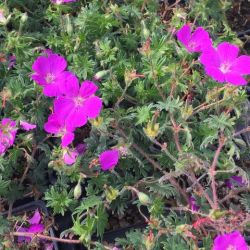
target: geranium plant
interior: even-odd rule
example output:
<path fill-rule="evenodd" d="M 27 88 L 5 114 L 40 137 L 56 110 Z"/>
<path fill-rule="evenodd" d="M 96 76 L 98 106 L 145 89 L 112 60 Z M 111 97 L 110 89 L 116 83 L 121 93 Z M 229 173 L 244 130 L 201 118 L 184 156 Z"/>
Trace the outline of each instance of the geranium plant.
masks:
<path fill-rule="evenodd" d="M 90 249 L 193 249 L 248 250 L 247 235 L 250 219 L 249 171 L 246 158 L 249 148 L 241 135 L 250 131 L 247 124 L 240 129 L 241 124 L 245 124 L 247 98 L 246 87 L 250 73 L 250 56 L 242 50 L 242 43 L 231 30 L 225 18 L 225 12 L 229 6 L 223 1 L 193 1 L 183 4 L 178 1 L 173 4 L 152 0 L 120 1 L 50 0 L 26 1 L 21 3 L 13 1 L 0 4 L 1 44 L 1 95 L 0 154 L 0 207 L 2 211 L 8 210 L 8 218 L 0 217 L 1 244 L 6 247 L 8 243 L 17 237 L 29 246 L 33 241 L 43 238 L 44 227 L 37 211 L 24 227 L 8 225 L 15 201 L 28 197 L 44 200 L 52 215 L 70 216 L 73 225 L 53 238 L 46 237 L 46 241 L 53 240 L 67 244 L 81 244 Z M 133 229 L 109 244 L 105 242 L 105 236 L 114 214 L 121 218 L 131 205 L 138 211 L 145 224 L 142 229 Z"/>

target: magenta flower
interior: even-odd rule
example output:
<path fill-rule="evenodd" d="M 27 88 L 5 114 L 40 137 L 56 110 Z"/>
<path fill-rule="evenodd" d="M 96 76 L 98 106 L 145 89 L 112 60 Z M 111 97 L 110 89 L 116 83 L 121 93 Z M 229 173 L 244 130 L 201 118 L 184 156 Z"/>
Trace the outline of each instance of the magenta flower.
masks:
<path fill-rule="evenodd" d="M 55 113 L 49 116 L 48 120 L 44 125 L 44 130 L 49 133 L 55 134 L 55 136 L 60 137 L 61 137 L 62 141 L 61 143 L 62 147 L 65 147 L 69 145 L 74 139 L 74 133 L 75 127 L 73 127 L 70 123 L 66 124 L 65 121 L 65 117 L 59 115 Z"/>
<path fill-rule="evenodd" d="M 230 189 L 234 188 L 236 186 L 244 186 L 247 184 L 242 180 L 244 179 L 240 176 L 231 176 L 230 178 L 225 180 L 225 182 L 226 186 Z"/>
<path fill-rule="evenodd" d="M 61 87 L 61 90 L 64 95 L 55 100 L 54 104 L 54 108 L 55 112 L 67 118 L 66 119 L 66 123 L 69 123 L 76 127 L 80 127 L 86 124 L 88 118 L 95 119 L 100 113 L 102 106 L 102 100 L 98 97 L 94 95 L 98 88 L 93 82 L 89 81 L 84 81 L 80 87 L 78 80 L 75 76 L 69 81 L 64 81 Z"/>
<path fill-rule="evenodd" d="M 66 165 L 71 165 L 75 163 L 78 156 L 78 152 L 76 150 L 68 149 L 63 153 L 63 160 Z"/>
<path fill-rule="evenodd" d="M 67 64 L 66 60 L 63 57 L 56 54 L 50 53 L 52 54 L 48 54 L 45 56 L 39 56 L 35 61 L 32 66 L 32 70 L 36 72 L 30 77 L 35 81 L 35 82 L 43 87 L 43 91 L 44 95 L 51 97 L 60 95 L 60 85 L 63 81 L 67 80 L 68 77 L 71 77 L 72 73 L 68 71 L 65 71 Z"/>
<path fill-rule="evenodd" d="M 118 164 L 119 156 L 119 151 L 116 149 L 112 149 L 114 150 L 107 150 L 100 154 L 99 158 L 100 166 L 101 164 L 101 169 L 105 171 L 113 168 Z"/>
<path fill-rule="evenodd" d="M 189 199 L 189 204 L 191 208 L 192 211 L 197 211 L 201 208 L 196 204 L 196 200 L 195 197 L 191 196 Z"/>
<path fill-rule="evenodd" d="M 11 55 L 8 59 L 8 70 L 9 70 L 14 67 L 14 66 L 16 63 L 16 56 L 15 55 Z"/>
<path fill-rule="evenodd" d="M 78 144 L 75 149 L 70 149 L 68 148 L 64 150 L 63 155 L 63 160 L 66 165 L 71 165 L 75 163 L 78 156 L 83 154 L 86 150 L 86 144 Z"/>
<path fill-rule="evenodd" d="M 34 124 L 29 123 L 24 121 L 20 121 L 20 125 L 22 128 L 23 129 L 27 131 L 31 130 L 36 128 L 36 125 Z"/>
<path fill-rule="evenodd" d="M 239 231 L 234 231 L 234 232 L 227 234 L 220 235 L 215 238 L 214 243 L 212 250 L 248 250 L 248 247 L 246 242 L 244 238 Z"/>
<path fill-rule="evenodd" d="M 2 154 L 10 147 L 14 144 L 14 142 L 16 135 L 17 130 L 16 126 L 16 122 L 8 118 L 4 118 L 1 122 L 0 127 L 0 155 Z"/>
<path fill-rule="evenodd" d="M 44 225 L 41 222 L 41 216 L 38 210 L 39 209 L 37 209 L 31 219 L 28 220 L 29 224 L 29 226 L 27 227 L 22 227 L 18 228 L 17 232 L 23 232 L 36 233 L 40 233 L 44 231 L 45 229 Z M 24 241 L 29 242 L 31 241 L 31 237 L 18 236 L 18 242 L 22 242 Z"/>
<path fill-rule="evenodd" d="M 31 225 L 35 224 L 39 224 L 39 223 L 41 220 L 41 216 L 37 208 L 35 212 L 33 215 L 28 221 Z"/>
<path fill-rule="evenodd" d="M 52 3 L 60 5 L 60 4 L 72 2 L 76 2 L 78 0 L 51 0 Z"/>
<path fill-rule="evenodd" d="M 238 57 L 239 49 L 236 45 L 231 44 L 227 42 L 222 42 L 215 48 L 211 48 L 203 53 L 200 58 L 200 62 L 204 65 L 206 73 L 215 80 L 219 82 L 226 82 L 230 83 L 234 85 L 246 85 L 247 81 L 242 76 L 250 74 L 250 56 L 243 55 Z"/>
<path fill-rule="evenodd" d="M 206 31 L 201 27 L 198 27 L 191 35 L 191 28 L 190 26 L 186 24 L 179 30 L 178 31 L 176 35 L 177 35 L 177 39 L 184 45 L 189 52 L 202 52 L 208 48 L 212 46 L 212 41 L 209 36 L 209 33 Z"/>
<path fill-rule="evenodd" d="M 77 151 L 79 155 L 84 154 L 87 149 L 87 145 L 82 143 L 78 144 L 76 147 L 76 151 Z"/>

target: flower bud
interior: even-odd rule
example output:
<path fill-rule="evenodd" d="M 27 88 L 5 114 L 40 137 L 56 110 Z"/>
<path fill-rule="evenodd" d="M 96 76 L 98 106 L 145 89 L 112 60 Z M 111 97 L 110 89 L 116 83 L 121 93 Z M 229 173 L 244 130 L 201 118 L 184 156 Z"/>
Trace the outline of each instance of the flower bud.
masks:
<path fill-rule="evenodd" d="M 20 20 L 21 23 L 25 23 L 27 21 L 28 17 L 27 13 L 23 13 Z"/>
<path fill-rule="evenodd" d="M 175 231 L 176 231 L 177 234 L 181 234 L 185 232 L 187 230 L 188 226 L 189 225 L 183 224 L 177 226 Z"/>
<path fill-rule="evenodd" d="M 138 192 L 137 195 L 141 204 L 144 205 L 149 205 L 151 202 L 150 197 L 146 194 L 142 192 Z"/>
<path fill-rule="evenodd" d="M 152 230 L 150 230 L 149 235 L 145 237 L 145 242 L 146 250 L 150 250 L 154 249 L 155 244 L 154 233 L 153 235 Z"/>
<path fill-rule="evenodd" d="M 74 199 L 77 199 L 75 200 L 79 199 L 82 193 L 81 182 L 81 181 L 80 179 L 74 189 Z"/>
<path fill-rule="evenodd" d="M 117 198 L 119 194 L 119 191 L 116 189 L 115 189 L 111 186 L 107 187 L 106 186 L 105 193 L 107 201 L 111 203 L 111 202 Z"/>
<path fill-rule="evenodd" d="M 71 35 L 73 31 L 73 29 L 71 21 L 69 14 L 67 14 L 66 17 L 66 31 L 68 35 Z"/>
<path fill-rule="evenodd" d="M 98 72 L 94 75 L 93 79 L 94 77 L 94 80 L 98 81 L 102 80 L 103 77 L 107 75 L 110 71 L 108 70 L 103 70 Z"/>
<path fill-rule="evenodd" d="M 98 117 L 95 119 L 93 119 L 89 120 L 91 124 L 95 127 L 100 127 L 101 126 L 103 122 L 103 118 L 99 116 L 100 117 Z"/>
<path fill-rule="evenodd" d="M 145 134 L 150 138 L 153 139 L 158 135 L 159 131 L 159 123 L 152 124 L 152 122 L 148 122 L 147 126 L 144 129 Z"/>
<path fill-rule="evenodd" d="M 214 220 L 215 220 L 219 219 L 225 215 L 226 215 L 227 211 L 224 211 L 217 209 L 213 210 L 211 210 L 209 214 L 209 217 Z"/>
<path fill-rule="evenodd" d="M 150 33 L 150 31 L 148 30 L 144 21 L 141 21 L 142 29 L 142 34 L 143 38 L 147 39 L 149 37 Z"/>

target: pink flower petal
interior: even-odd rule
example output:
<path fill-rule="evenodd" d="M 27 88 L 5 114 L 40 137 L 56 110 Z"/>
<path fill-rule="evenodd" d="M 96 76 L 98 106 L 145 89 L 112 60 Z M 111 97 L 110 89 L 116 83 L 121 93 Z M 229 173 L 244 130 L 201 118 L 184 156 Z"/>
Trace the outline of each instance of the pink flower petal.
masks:
<path fill-rule="evenodd" d="M 51 114 L 48 119 L 48 120 L 44 125 L 44 130 L 49 133 L 56 134 L 60 131 L 61 127 L 62 126 L 60 122 L 57 118 L 55 114 Z"/>
<path fill-rule="evenodd" d="M 62 137 L 62 141 L 61 143 L 62 147 L 66 147 L 71 143 L 73 142 L 74 138 L 74 133 L 70 132 L 66 132 Z"/>
<path fill-rule="evenodd" d="M 44 87 L 43 92 L 45 96 L 52 97 L 58 96 L 60 95 L 60 91 L 59 86 L 57 82 L 52 83 L 54 84 L 46 84 Z"/>
<path fill-rule="evenodd" d="M 79 92 L 81 97 L 86 98 L 90 97 L 91 95 L 95 94 L 95 93 L 98 89 L 98 87 L 92 82 L 88 80 L 87 80 L 82 83 L 80 88 L 80 92 Z"/>
<path fill-rule="evenodd" d="M 42 233 L 45 229 L 44 225 L 42 224 L 34 224 L 36 225 L 31 225 L 27 230 L 27 232 L 32 233 Z M 30 242 L 32 238 L 27 236 L 26 238 L 25 236 L 25 241 L 28 242 Z"/>
<path fill-rule="evenodd" d="M 51 0 L 52 3 L 60 5 L 59 4 L 74 2 L 79 1 L 77 0 Z"/>
<path fill-rule="evenodd" d="M 62 96 L 56 99 L 55 98 L 54 105 L 54 111 L 60 119 L 66 119 L 66 118 L 74 108 L 75 106 L 74 100 L 70 98 Z"/>
<path fill-rule="evenodd" d="M 222 42 L 217 46 L 217 50 L 219 57 L 221 61 L 221 62 L 225 62 L 224 61 L 228 63 L 233 62 L 237 57 L 239 52 L 239 48 L 236 46 L 227 42 Z"/>
<path fill-rule="evenodd" d="M 192 47 L 188 50 L 191 52 L 201 52 L 205 50 L 207 50 L 212 47 L 212 41 L 209 36 L 209 33 L 201 27 L 198 27 L 194 32 L 191 37 L 188 43 L 188 47 L 190 47 L 190 45 L 194 44 L 193 49 Z"/>
<path fill-rule="evenodd" d="M 225 74 L 225 78 L 226 82 L 230 83 L 237 86 L 242 85 L 246 85 L 247 83 L 247 82 L 239 73 L 235 72 L 230 72 Z"/>
<path fill-rule="evenodd" d="M 75 127 L 80 127 L 84 126 L 87 122 L 87 115 L 85 113 L 85 109 L 84 107 L 80 107 L 76 109 L 73 109 L 67 117 L 66 121 L 66 125 L 67 124 L 71 125 L 70 124 Z"/>
<path fill-rule="evenodd" d="M 225 81 L 225 77 L 224 75 L 218 68 L 214 67 L 206 67 L 205 70 L 207 75 L 208 75 L 214 79 L 215 80 L 219 82 L 223 82 Z"/>
<path fill-rule="evenodd" d="M 34 81 L 39 85 L 43 86 L 47 85 L 47 83 L 44 76 L 43 75 L 39 75 L 35 73 L 31 75 L 31 79 Z"/>
<path fill-rule="evenodd" d="M 219 235 L 215 238 L 212 250 L 226 250 L 230 249 L 243 250 L 248 250 L 248 247 L 246 242 L 244 238 L 239 231 L 237 231 L 227 234 Z"/>
<path fill-rule="evenodd" d="M 73 73 L 69 71 L 65 71 L 58 77 L 57 81 L 61 82 L 60 83 L 59 85 L 60 91 L 61 93 L 67 96 L 77 96 L 79 91 L 79 82 L 77 78 Z"/>
<path fill-rule="evenodd" d="M 231 71 L 235 71 L 239 73 L 240 74 L 250 74 L 250 56 L 246 56 L 245 55 L 238 57 L 233 65 L 231 69 L 233 70 Z"/>
<path fill-rule="evenodd" d="M 85 101 L 84 106 L 85 113 L 90 119 L 94 119 L 99 116 L 99 115 L 101 111 L 102 105 L 102 101 L 99 97 L 95 96 L 89 98 Z"/>
<path fill-rule="evenodd" d="M 18 240 L 17 238 L 18 242 L 21 242 L 26 241 L 27 237 L 23 236 L 18 236 Z M 23 227 L 19 227 L 17 230 L 17 232 L 27 232 L 28 229 Z"/>
<path fill-rule="evenodd" d="M 29 123 L 24 121 L 20 121 L 20 125 L 24 130 L 28 131 L 36 128 L 36 125 L 34 124 Z"/>
<path fill-rule="evenodd" d="M 111 150 L 104 151 L 104 152 L 100 154 L 99 158 L 100 166 L 101 164 L 101 169 L 105 171 L 114 168 L 116 166 L 119 160 L 119 151 L 115 149 Z"/>
<path fill-rule="evenodd" d="M 200 58 L 200 62 L 206 67 L 217 67 L 219 68 L 221 63 L 220 60 L 220 59 L 217 52 L 214 48 L 211 48 L 201 54 Z"/>
<path fill-rule="evenodd" d="M 31 219 L 28 220 L 29 223 L 33 225 L 34 224 L 39 224 L 41 220 L 41 216 L 38 210 L 37 208 L 34 214 Z"/>
<path fill-rule="evenodd" d="M 47 57 L 43 56 L 39 56 L 35 61 L 32 66 L 32 70 L 39 73 L 39 75 L 46 75 L 46 73 L 50 71 L 50 64 L 49 66 Z"/>
<path fill-rule="evenodd" d="M 63 160 L 65 164 L 70 165 L 74 164 L 75 163 L 78 156 L 79 155 L 77 151 L 76 150 L 68 149 L 64 152 L 63 156 Z"/>
<path fill-rule="evenodd" d="M 184 25 L 179 31 L 178 29 L 176 36 L 177 34 L 177 39 L 186 47 L 188 46 L 188 42 L 191 36 L 191 30 L 190 26 L 186 24 L 187 25 Z"/>
<path fill-rule="evenodd" d="M 46 57 L 47 59 L 47 63 L 48 63 L 50 67 L 50 71 L 56 74 L 63 72 L 66 68 L 67 66 L 67 62 L 64 57 L 60 56 L 56 54 L 51 54 Z"/>

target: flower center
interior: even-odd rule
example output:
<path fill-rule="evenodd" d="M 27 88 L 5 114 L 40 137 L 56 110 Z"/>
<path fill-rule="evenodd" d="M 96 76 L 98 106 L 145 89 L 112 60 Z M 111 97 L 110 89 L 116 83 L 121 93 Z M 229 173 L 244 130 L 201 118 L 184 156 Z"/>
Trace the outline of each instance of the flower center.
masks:
<path fill-rule="evenodd" d="M 196 42 L 192 41 L 190 43 L 189 41 L 188 47 L 191 49 L 195 49 L 197 45 L 196 46 Z"/>
<path fill-rule="evenodd" d="M 83 102 L 84 99 L 82 97 L 78 96 L 74 99 L 75 106 L 76 105 L 77 106 L 81 106 Z"/>
<path fill-rule="evenodd" d="M 55 79 L 55 75 L 51 73 L 48 73 L 45 78 L 46 82 L 48 83 L 52 83 Z"/>
<path fill-rule="evenodd" d="M 235 246 L 231 245 L 230 245 L 225 249 L 228 250 L 237 250 L 237 248 Z"/>
<path fill-rule="evenodd" d="M 221 64 L 220 67 L 220 71 L 223 73 L 228 73 L 230 71 L 231 65 L 230 63 L 226 62 L 225 62 Z"/>

